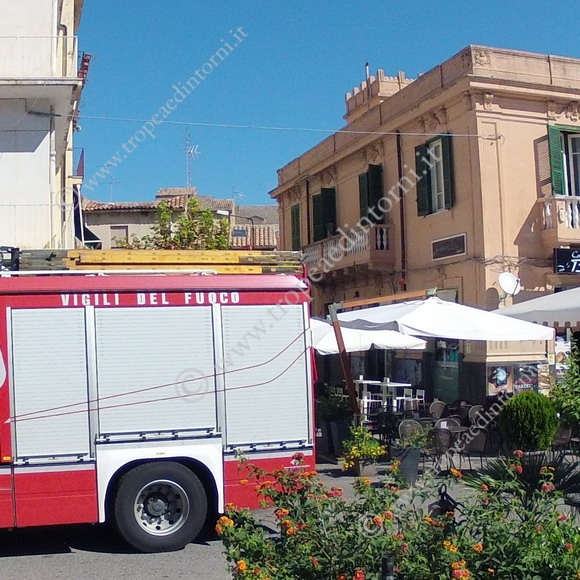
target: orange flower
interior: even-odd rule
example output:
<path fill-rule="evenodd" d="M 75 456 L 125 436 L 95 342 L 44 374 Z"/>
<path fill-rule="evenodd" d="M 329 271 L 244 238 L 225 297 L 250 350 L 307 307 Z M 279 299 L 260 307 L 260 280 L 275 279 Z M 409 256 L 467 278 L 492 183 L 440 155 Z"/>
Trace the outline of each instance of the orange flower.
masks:
<path fill-rule="evenodd" d="M 492 568 L 488 568 L 487 570 L 490 575 L 495 575 L 495 570 Z M 579 579 L 580 577 L 580 572 L 579 574 Z"/>
<path fill-rule="evenodd" d="M 374 518 L 373 516 L 373 521 L 375 524 L 375 525 L 380 527 L 381 526 L 383 522 L 383 518 L 379 516 L 375 516 Z"/>
<path fill-rule="evenodd" d="M 369 486 L 371 485 L 371 481 L 370 479 L 366 477 L 362 477 L 361 480 L 362 484 L 366 485 L 364 486 Z"/>
<path fill-rule="evenodd" d="M 293 527 L 289 527 L 286 531 L 286 534 L 287 536 L 291 536 L 295 534 L 295 529 Z"/>
<path fill-rule="evenodd" d="M 249 480 L 247 479 L 241 479 L 239 482 L 240 485 L 247 485 L 249 482 Z"/>
<path fill-rule="evenodd" d="M 286 509 L 283 508 L 276 510 L 275 514 L 278 519 L 281 519 L 289 514 L 289 511 Z"/>
<path fill-rule="evenodd" d="M 353 580 L 365 580 L 366 576 L 365 572 L 361 570 L 357 570 L 354 575 L 353 578 Z"/>
<path fill-rule="evenodd" d="M 316 557 L 312 556 L 311 559 L 313 566 L 317 567 L 318 566 L 320 565 L 319 562 Z"/>
<path fill-rule="evenodd" d="M 518 449 L 519 450 L 515 450 L 513 453 L 514 456 L 519 458 L 523 457 L 524 453 L 523 451 Z"/>
<path fill-rule="evenodd" d="M 523 473 L 523 469 L 521 465 L 516 465 L 515 464 L 514 469 L 516 472 L 516 473 L 521 474 Z"/>
<path fill-rule="evenodd" d="M 393 513 L 389 511 L 385 512 L 383 513 L 385 514 L 383 514 L 386 519 L 393 519 Z"/>
<path fill-rule="evenodd" d="M 223 531 L 223 530 L 222 526 L 218 523 L 215 527 L 215 530 L 218 535 L 222 535 Z"/>
<path fill-rule="evenodd" d="M 236 562 L 236 564 L 238 571 L 243 572 L 247 570 L 247 564 L 244 560 L 240 560 Z"/>
<path fill-rule="evenodd" d="M 226 516 L 221 516 L 217 522 L 223 526 L 231 526 L 234 524 L 233 520 Z"/>
<path fill-rule="evenodd" d="M 347 579 L 346 575 L 342 574 L 336 579 L 339 580 L 347 580 Z"/>
<path fill-rule="evenodd" d="M 567 514 L 563 513 L 562 513 L 558 515 L 557 520 L 562 521 L 566 521 L 568 518 Z"/>
<path fill-rule="evenodd" d="M 481 485 L 481 487 L 482 491 L 486 492 L 489 491 L 489 487 L 485 483 Z"/>
<path fill-rule="evenodd" d="M 450 473 L 454 476 L 460 479 L 460 478 L 464 477 L 463 476 L 462 472 L 454 468 L 451 468 Z"/>
<path fill-rule="evenodd" d="M 477 552 L 482 552 L 483 550 L 483 545 L 482 543 L 478 543 L 474 545 L 472 549 Z"/>

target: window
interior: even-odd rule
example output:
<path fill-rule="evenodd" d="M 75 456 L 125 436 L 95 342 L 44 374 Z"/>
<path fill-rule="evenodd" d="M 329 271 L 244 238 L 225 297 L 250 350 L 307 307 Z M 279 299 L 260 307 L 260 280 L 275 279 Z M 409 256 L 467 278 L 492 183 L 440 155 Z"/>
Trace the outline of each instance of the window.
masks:
<path fill-rule="evenodd" d="M 416 157 L 417 191 L 418 215 L 423 216 L 453 208 L 454 198 L 452 145 L 450 135 L 444 135 L 415 148 Z"/>
<path fill-rule="evenodd" d="M 382 165 L 369 165 L 366 173 L 359 175 L 359 193 L 360 215 L 361 218 L 365 217 L 374 222 L 380 224 L 385 223 L 385 218 L 383 213 L 379 208 L 379 201 L 383 196 L 383 169 Z M 374 210 L 375 215 L 380 213 L 381 217 L 377 219 L 373 216 L 369 214 L 369 210 Z"/>
<path fill-rule="evenodd" d="M 318 241 L 335 235 L 337 227 L 336 224 L 336 192 L 335 188 L 322 188 L 320 194 L 314 195 L 312 199 L 313 221 L 313 241 Z"/>
<path fill-rule="evenodd" d="M 563 195 L 580 196 L 580 128 L 576 127 L 556 126 L 548 126 L 548 132 L 551 170 L 552 190 L 553 195 Z"/>
<path fill-rule="evenodd" d="M 124 246 L 128 241 L 128 226 L 110 226 L 110 237 L 111 241 L 110 246 L 112 249 L 124 247 Z"/>
<path fill-rule="evenodd" d="M 296 204 L 291 207 L 291 246 L 293 251 L 300 250 L 301 246 L 300 214 L 300 208 L 299 204 Z"/>

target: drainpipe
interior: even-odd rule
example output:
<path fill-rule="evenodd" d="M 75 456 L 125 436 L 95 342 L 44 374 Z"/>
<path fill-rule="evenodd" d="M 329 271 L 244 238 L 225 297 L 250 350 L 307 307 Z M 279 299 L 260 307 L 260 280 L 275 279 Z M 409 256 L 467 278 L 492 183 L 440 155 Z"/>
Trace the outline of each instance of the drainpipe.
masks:
<path fill-rule="evenodd" d="M 306 203 L 307 215 L 306 219 L 307 227 L 307 245 L 310 245 L 312 241 L 311 238 L 311 228 L 310 205 L 310 186 L 309 179 L 307 176 L 306 181 Z"/>
<path fill-rule="evenodd" d="M 50 149 L 49 170 L 49 187 L 50 191 L 49 204 L 49 213 L 50 219 L 49 230 L 50 236 L 49 247 L 54 249 L 55 243 L 54 223 L 55 217 L 55 207 L 58 193 L 57 189 L 56 178 L 57 171 L 56 170 L 57 165 L 56 160 L 56 126 L 54 105 L 50 107 L 49 136 Z"/>
<path fill-rule="evenodd" d="M 405 223 L 404 200 L 405 193 L 401 187 L 399 187 L 399 202 L 400 224 L 401 263 L 401 269 L 404 282 L 401 287 L 402 292 L 407 290 L 406 275 L 407 264 L 406 257 L 406 238 Z M 397 163 L 399 184 L 402 184 L 403 174 L 402 143 L 402 137 L 398 129 L 396 132 L 396 141 Z"/>

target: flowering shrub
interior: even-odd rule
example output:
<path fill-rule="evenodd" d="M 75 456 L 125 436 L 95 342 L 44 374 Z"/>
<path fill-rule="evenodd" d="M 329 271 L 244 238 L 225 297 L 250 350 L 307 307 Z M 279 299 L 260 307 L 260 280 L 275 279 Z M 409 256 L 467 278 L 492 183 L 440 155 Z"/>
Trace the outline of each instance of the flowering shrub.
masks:
<path fill-rule="evenodd" d="M 552 470 L 543 468 L 532 502 L 522 505 L 516 469 L 506 480 L 480 483 L 476 489 L 468 476 L 455 469 L 451 478 L 455 486 L 470 482 L 473 492 L 460 508 L 460 514 L 449 511 L 427 513 L 425 500 L 434 493 L 434 487 L 409 491 L 400 489 L 396 466 L 378 485 L 365 478 L 354 479 L 355 500 L 345 501 L 340 488 L 325 488 L 315 473 L 292 470 L 265 472 L 246 463 L 258 481 L 257 489 L 265 504 L 274 509 L 273 533 L 264 527 L 250 511 L 229 506 L 215 527 L 223 541 L 233 575 L 240 580 L 380 580 L 381 557 L 388 555 L 394 557 L 396 580 L 496 579 L 509 580 L 568 580 L 580 577 L 580 533 L 574 516 L 557 510 L 558 492 L 554 490 Z"/>
<path fill-rule="evenodd" d="M 352 438 L 343 442 L 344 459 L 343 468 L 346 470 L 352 468 L 356 462 L 371 463 L 375 461 L 380 457 L 386 454 L 386 448 L 377 441 L 369 429 L 361 425 L 356 427 L 351 427 Z"/>

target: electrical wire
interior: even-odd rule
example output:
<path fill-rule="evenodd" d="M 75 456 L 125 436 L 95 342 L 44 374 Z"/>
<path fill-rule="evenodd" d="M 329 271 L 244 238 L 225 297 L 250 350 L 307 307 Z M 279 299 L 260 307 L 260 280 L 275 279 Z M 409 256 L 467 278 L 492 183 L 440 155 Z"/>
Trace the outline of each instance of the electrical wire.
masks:
<path fill-rule="evenodd" d="M 308 132 L 334 134 L 382 135 L 394 135 L 427 137 L 440 135 L 442 133 L 429 133 L 394 131 L 369 131 L 345 129 L 329 129 L 298 127 L 269 126 L 259 125 L 247 125 L 216 123 L 193 122 L 185 121 L 169 121 L 163 120 L 156 124 L 216 128 L 278 131 L 293 132 Z M 79 119 L 86 119 L 108 121 L 142 123 L 151 122 L 151 119 L 146 119 L 81 115 Z M 479 138 L 486 140 L 495 141 L 501 138 L 501 136 L 497 136 L 463 133 L 452 133 L 453 137 Z M 58 114 L 54 116 L 67 116 Z"/>

